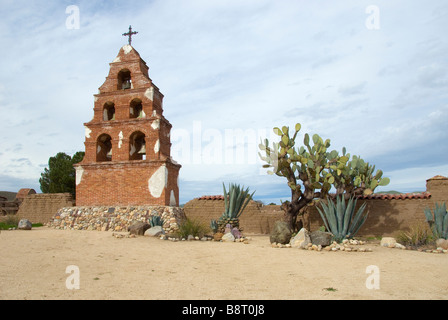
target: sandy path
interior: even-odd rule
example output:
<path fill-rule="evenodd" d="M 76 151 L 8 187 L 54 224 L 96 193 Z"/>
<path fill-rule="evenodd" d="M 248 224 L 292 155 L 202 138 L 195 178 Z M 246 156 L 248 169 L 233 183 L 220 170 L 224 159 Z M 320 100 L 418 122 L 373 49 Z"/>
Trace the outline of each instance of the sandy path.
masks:
<path fill-rule="evenodd" d="M 374 251 L 369 253 L 353 252 L 324 252 L 271 248 L 268 236 L 252 236 L 251 244 L 192 241 L 194 242 L 174 242 L 145 237 L 116 239 L 108 232 L 86 231 L 63 231 L 42 227 L 27 231 L 1 231 L 0 236 L 1 251 L 0 262 L 0 299 L 213 299 L 289 299 L 448 299 L 448 254 L 433 254 L 384 248 L 377 245 L 369 245 Z M 70 275 L 65 272 L 68 265 L 78 265 L 80 273 L 80 290 L 70 290 L 66 288 L 66 280 Z M 378 265 L 380 289 L 366 289 L 366 267 L 370 265 Z M 324 288 L 335 288 L 334 292 Z"/>

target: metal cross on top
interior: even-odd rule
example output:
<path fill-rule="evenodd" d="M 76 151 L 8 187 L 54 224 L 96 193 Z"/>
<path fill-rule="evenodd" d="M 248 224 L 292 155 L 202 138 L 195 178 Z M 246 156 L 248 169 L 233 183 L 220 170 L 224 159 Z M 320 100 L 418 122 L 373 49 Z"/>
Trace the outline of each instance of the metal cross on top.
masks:
<path fill-rule="evenodd" d="M 130 24 L 129 28 L 129 32 L 121 34 L 124 36 L 128 36 L 130 38 L 128 39 L 129 45 L 131 45 L 132 37 L 132 35 L 139 33 L 135 31 L 133 33 L 132 28 Z"/>

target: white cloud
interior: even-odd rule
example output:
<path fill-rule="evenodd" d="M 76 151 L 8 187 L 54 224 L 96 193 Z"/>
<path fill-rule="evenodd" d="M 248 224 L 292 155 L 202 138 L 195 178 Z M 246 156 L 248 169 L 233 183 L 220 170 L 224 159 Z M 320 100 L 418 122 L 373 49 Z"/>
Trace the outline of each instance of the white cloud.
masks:
<path fill-rule="evenodd" d="M 176 130 L 184 130 L 191 138 L 194 121 L 200 121 L 206 129 L 224 133 L 226 129 L 240 129 L 269 130 L 275 126 L 302 124 L 302 132 L 316 133 L 331 139 L 333 148 L 340 150 L 345 145 L 349 152 L 370 159 L 387 173 L 401 169 L 419 172 L 429 166 L 442 169 L 447 160 L 446 137 L 447 61 L 448 41 L 443 32 L 448 26 L 444 13 L 448 12 L 448 5 L 442 0 L 409 5 L 406 1 L 376 2 L 380 12 L 381 26 L 379 30 L 368 30 L 365 26 L 367 1 L 351 0 L 340 2 L 312 1 L 172 1 L 100 2 L 79 1 L 80 29 L 66 30 L 66 4 L 34 3 L 19 1 L 5 1 L 1 6 L 6 13 L 0 22 L 0 42 L 4 48 L 0 62 L 0 118 L 5 119 L 0 131 L 3 140 L 0 158 L 0 174 L 10 177 L 0 180 L 0 188 L 15 191 L 25 186 L 19 181 L 38 181 L 44 163 L 60 150 L 72 154 L 84 148 L 84 123 L 93 117 L 93 96 L 108 74 L 110 64 L 126 40 L 121 34 L 126 31 L 130 23 L 138 33 L 131 42 L 148 65 L 151 78 L 164 95 L 164 114 Z M 259 164 L 212 164 L 202 167 L 187 163 L 182 166 L 180 195 L 197 196 L 210 192 L 213 182 L 221 189 L 220 181 L 226 179 L 242 179 L 260 190 L 256 193 L 268 199 L 273 186 L 258 177 Z M 396 174 L 391 180 L 404 188 L 417 183 Z M 30 159 L 21 163 L 21 173 L 7 172 L 14 159 Z M 194 186 L 195 181 L 208 181 L 206 187 Z M 283 183 L 275 179 L 275 188 Z"/>

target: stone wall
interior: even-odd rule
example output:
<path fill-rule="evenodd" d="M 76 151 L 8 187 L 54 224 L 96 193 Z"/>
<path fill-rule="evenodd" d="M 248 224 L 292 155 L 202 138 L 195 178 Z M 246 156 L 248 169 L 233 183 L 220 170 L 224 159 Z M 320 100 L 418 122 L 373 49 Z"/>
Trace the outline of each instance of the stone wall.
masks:
<path fill-rule="evenodd" d="M 180 223 L 185 217 L 183 209 L 178 207 L 162 206 L 140 206 L 114 207 L 104 206 L 100 207 L 97 206 L 93 207 L 68 207 L 59 209 L 47 225 L 57 229 L 84 230 L 111 231 L 127 231 L 129 226 L 139 221 L 149 223 L 152 216 L 159 216 L 164 220 L 163 227 L 166 233 L 172 233 L 177 231 Z"/>
<path fill-rule="evenodd" d="M 369 215 L 365 223 L 357 234 L 361 236 L 394 236 L 398 230 L 408 230 L 413 226 L 420 223 L 426 224 L 424 212 L 424 207 L 434 208 L 436 202 L 448 202 L 448 178 L 437 176 L 427 180 L 427 192 L 416 194 L 402 194 L 398 195 L 384 194 L 376 194 L 358 199 L 358 207 L 365 202 Z M 284 214 L 279 205 L 272 205 L 264 206 L 252 200 L 241 216 L 240 225 L 245 233 L 260 234 L 269 234 L 275 221 L 284 218 Z M 211 219 L 218 219 L 224 211 L 224 202 L 222 196 L 204 196 L 192 200 L 185 204 L 184 209 L 187 217 L 199 220 L 208 226 Z M 311 230 L 315 230 L 324 225 L 317 208 L 311 207 L 307 216 L 303 218 L 303 224 Z"/>
<path fill-rule="evenodd" d="M 33 223 L 47 223 L 56 213 L 60 208 L 74 205 L 74 201 L 70 193 L 51 193 L 47 194 L 30 194 L 26 196 L 21 204 L 17 213 L 17 217 L 20 219 L 24 218 L 27 219 Z"/>

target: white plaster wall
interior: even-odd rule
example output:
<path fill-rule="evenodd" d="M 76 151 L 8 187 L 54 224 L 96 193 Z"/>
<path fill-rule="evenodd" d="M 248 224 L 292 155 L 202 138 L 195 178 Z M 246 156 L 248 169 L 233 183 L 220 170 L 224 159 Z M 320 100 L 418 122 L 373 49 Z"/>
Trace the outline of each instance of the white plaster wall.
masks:
<path fill-rule="evenodd" d="M 167 186 L 168 178 L 168 170 L 166 166 L 162 166 L 149 178 L 148 183 L 148 188 L 150 193 L 153 197 L 158 198 L 160 197 L 163 191 Z"/>
<path fill-rule="evenodd" d="M 84 173 L 84 169 L 80 166 L 76 167 L 76 172 L 75 170 L 76 174 L 76 185 L 79 185 L 81 183 L 83 174 Z"/>

